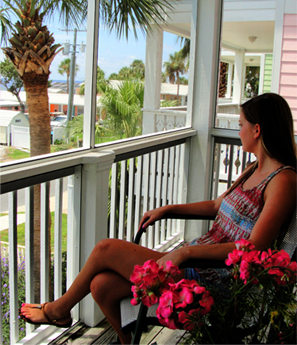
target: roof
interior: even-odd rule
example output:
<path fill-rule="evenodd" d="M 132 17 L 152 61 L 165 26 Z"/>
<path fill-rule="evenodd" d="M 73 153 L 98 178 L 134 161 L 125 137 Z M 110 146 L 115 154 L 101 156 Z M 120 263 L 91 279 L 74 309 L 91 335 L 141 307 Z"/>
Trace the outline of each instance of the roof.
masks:
<path fill-rule="evenodd" d="M 161 83 L 161 94 L 177 95 L 177 84 L 163 83 Z M 188 85 L 184 85 L 180 84 L 179 89 L 179 96 L 187 96 L 188 94 Z M 120 85 L 123 81 L 121 80 L 110 80 L 109 82 L 111 86 L 115 89 L 118 89 Z"/>
<path fill-rule="evenodd" d="M 52 93 L 48 92 L 49 98 L 49 104 L 66 105 L 68 105 L 68 94 Z M 0 95 L 0 100 L 8 102 L 9 101 L 17 101 L 17 99 L 14 95 L 9 92 L 5 90 L 1 90 Z M 84 106 L 84 96 L 79 95 L 75 94 L 73 98 L 73 105 L 76 106 Z M 21 100 L 25 103 L 26 103 L 26 95 L 25 91 L 21 91 L 19 95 L 20 95 Z M 18 104 L 19 106 L 19 103 L 15 104 L 17 105 Z M 14 105 L 14 103 L 11 104 Z"/>
<path fill-rule="evenodd" d="M 177 84 L 161 83 L 161 94 L 164 94 L 177 95 Z M 179 96 L 187 96 L 188 94 L 188 85 L 179 85 Z"/>
<path fill-rule="evenodd" d="M 48 88 L 48 92 L 51 93 L 67 93 L 67 83 L 65 82 L 52 82 L 50 87 Z M 80 82 L 78 83 L 74 83 L 74 89 L 78 89 L 83 84 Z"/>
<path fill-rule="evenodd" d="M 1 110 L 0 122 L 0 126 L 6 127 L 9 126 L 14 117 L 15 117 L 20 114 L 25 117 L 25 116 L 22 112 L 18 111 L 5 110 Z"/>

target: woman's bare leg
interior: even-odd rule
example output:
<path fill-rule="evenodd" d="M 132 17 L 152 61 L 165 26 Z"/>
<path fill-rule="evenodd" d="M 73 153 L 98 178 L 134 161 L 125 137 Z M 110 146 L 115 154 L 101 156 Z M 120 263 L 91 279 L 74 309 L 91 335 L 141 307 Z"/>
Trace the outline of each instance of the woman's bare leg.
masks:
<path fill-rule="evenodd" d="M 108 321 L 117 333 L 119 337 L 122 344 L 131 344 L 131 334 L 124 334 L 121 330 L 121 324 L 120 303 L 121 299 L 130 295 L 131 295 L 131 285 L 128 281 L 118 274 L 112 271 L 105 271 L 95 276 L 91 283 L 91 292 L 92 296 L 106 317 Z"/>
<path fill-rule="evenodd" d="M 46 305 L 45 310 L 50 319 L 61 320 L 61 323 L 65 323 L 70 316 L 70 310 L 83 298 L 90 292 L 91 283 L 95 276 L 104 271 L 109 270 L 115 272 L 128 282 L 133 269 L 136 264 L 142 265 L 146 261 L 150 259 L 157 260 L 165 254 L 154 251 L 129 242 L 115 239 L 106 239 L 99 242 L 94 248 L 86 263 L 66 293 L 58 299 Z M 46 322 L 42 313 L 39 309 L 32 309 L 30 304 L 24 304 L 21 309 L 24 316 L 35 322 Z"/>

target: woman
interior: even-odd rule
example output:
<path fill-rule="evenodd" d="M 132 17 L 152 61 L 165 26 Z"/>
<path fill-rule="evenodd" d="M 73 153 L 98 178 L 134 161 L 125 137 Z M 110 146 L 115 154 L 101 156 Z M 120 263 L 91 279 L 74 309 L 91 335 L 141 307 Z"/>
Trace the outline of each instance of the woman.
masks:
<path fill-rule="evenodd" d="M 140 223 L 140 227 L 146 228 L 169 213 L 173 213 L 181 215 L 194 214 L 205 216 L 217 216 L 211 231 L 200 239 L 194 240 L 191 244 L 168 253 L 159 253 L 135 244 L 115 239 L 106 239 L 98 242 L 85 265 L 67 292 L 60 298 L 53 302 L 42 305 L 24 304 L 19 314 L 28 322 L 39 324 L 52 323 L 61 327 L 67 327 L 71 325 L 70 309 L 90 292 L 110 323 L 114 328 L 123 344 L 129 343 L 131 339 L 130 335 L 124 335 L 120 330 L 120 317 L 119 300 L 131 294 L 131 284 L 129 279 L 135 265 L 140 265 L 150 259 L 154 259 L 161 265 L 170 260 L 177 266 L 189 259 L 224 259 L 235 247 L 235 241 L 241 238 L 248 238 L 258 250 L 268 249 L 281 234 L 282 227 L 291 216 L 296 206 L 296 150 L 293 133 L 293 123 L 290 109 L 286 101 L 279 95 L 270 93 L 259 96 L 243 104 L 239 122 L 241 128 L 239 133 L 244 151 L 254 153 L 258 160 L 249 166 L 243 174 L 226 193 L 215 200 L 182 205 L 168 205 L 145 213 Z M 178 281 L 184 277 L 198 279 L 202 273 L 194 270 L 189 270 L 174 278 Z"/>

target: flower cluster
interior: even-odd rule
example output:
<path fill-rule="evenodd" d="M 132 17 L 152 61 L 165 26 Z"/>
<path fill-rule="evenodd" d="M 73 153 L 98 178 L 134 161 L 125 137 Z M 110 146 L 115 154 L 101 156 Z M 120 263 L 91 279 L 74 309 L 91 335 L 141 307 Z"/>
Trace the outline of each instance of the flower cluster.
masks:
<path fill-rule="evenodd" d="M 143 266 L 136 266 L 130 280 L 135 284 L 132 288 L 134 297 L 131 302 L 135 305 L 142 301 L 147 307 L 159 302 L 156 314 L 161 324 L 172 329 L 184 329 L 188 331 L 186 342 L 190 344 L 201 343 L 294 343 L 296 339 L 296 314 L 297 298 L 296 293 L 297 271 L 297 262 L 291 262 L 289 255 L 283 250 L 257 251 L 252 243 L 246 240 L 236 241 L 236 249 L 229 253 L 226 264 L 230 266 L 231 275 L 219 284 L 214 284 L 207 286 L 202 286 L 196 281 L 183 279 L 175 284 L 171 276 L 180 271 L 168 261 L 165 268 L 158 266 L 154 260 L 147 261 Z"/>
<path fill-rule="evenodd" d="M 182 279 L 182 280 L 174 284 L 169 284 L 169 288 L 164 291 L 159 300 L 159 305 L 156 312 L 158 318 L 161 324 L 171 329 L 178 329 L 193 330 L 195 323 L 192 321 L 195 319 L 199 321 L 203 315 L 209 313 L 214 302 L 210 294 L 205 288 L 200 286 L 195 280 Z"/>
<path fill-rule="evenodd" d="M 131 282 L 136 284 L 132 286 L 133 298 L 131 302 L 133 305 L 137 305 L 142 301 L 143 304 L 149 307 L 154 304 L 158 303 L 158 299 L 161 295 L 164 290 L 169 286 L 169 284 L 174 282 L 172 276 L 180 273 L 177 266 L 172 265 L 172 263 L 168 261 L 165 268 L 161 267 L 153 260 L 148 260 L 150 261 L 145 262 L 143 266 L 136 265 L 132 274 L 130 278 Z"/>
<path fill-rule="evenodd" d="M 245 285 L 249 281 L 254 284 L 259 284 L 264 276 L 266 274 L 273 275 L 276 283 L 279 285 L 285 285 L 288 283 L 295 283 L 297 274 L 297 262 L 291 262 L 290 257 L 286 251 L 282 250 L 279 251 L 270 249 L 266 252 L 257 251 L 252 243 L 243 239 L 236 242 L 237 248 L 230 253 L 226 262 L 227 265 L 235 265 L 235 269 L 238 269 L 233 278 L 238 279 L 238 272 L 239 274 L 239 278 L 243 280 Z"/>
<path fill-rule="evenodd" d="M 209 313 L 214 302 L 210 294 L 205 288 L 201 286 L 194 280 L 183 279 L 175 284 L 172 276 L 180 273 L 177 266 L 172 265 L 170 261 L 167 262 L 165 268 L 161 267 L 153 260 L 149 260 L 142 266 L 136 265 L 130 279 L 135 285 L 132 286 L 133 298 L 130 302 L 134 305 L 138 305 L 141 300 L 143 304 L 149 307 L 154 304 L 159 303 L 156 313 L 160 323 L 172 329 L 184 329 L 189 330 L 193 329 L 195 323 L 190 320 L 198 320 L 204 315 Z"/>

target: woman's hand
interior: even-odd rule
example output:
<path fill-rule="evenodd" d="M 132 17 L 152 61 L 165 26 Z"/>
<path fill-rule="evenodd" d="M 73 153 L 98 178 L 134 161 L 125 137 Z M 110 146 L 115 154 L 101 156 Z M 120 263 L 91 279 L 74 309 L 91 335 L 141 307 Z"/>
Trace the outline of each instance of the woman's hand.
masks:
<path fill-rule="evenodd" d="M 166 212 L 166 208 L 164 207 L 161 207 L 145 212 L 140 222 L 138 232 L 142 227 L 142 229 L 146 229 L 149 225 L 152 225 L 157 221 L 163 218 Z"/>
<path fill-rule="evenodd" d="M 180 264 L 184 262 L 188 259 L 187 254 L 186 247 L 182 247 L 182 248 L 177 249 L 170 252 L 165 255 L 158 260 L 157 262 L 160 267 L 162 266 L 165 267 L 167 261 L 171 261 L 173 265 L 179 266 Z"/>

